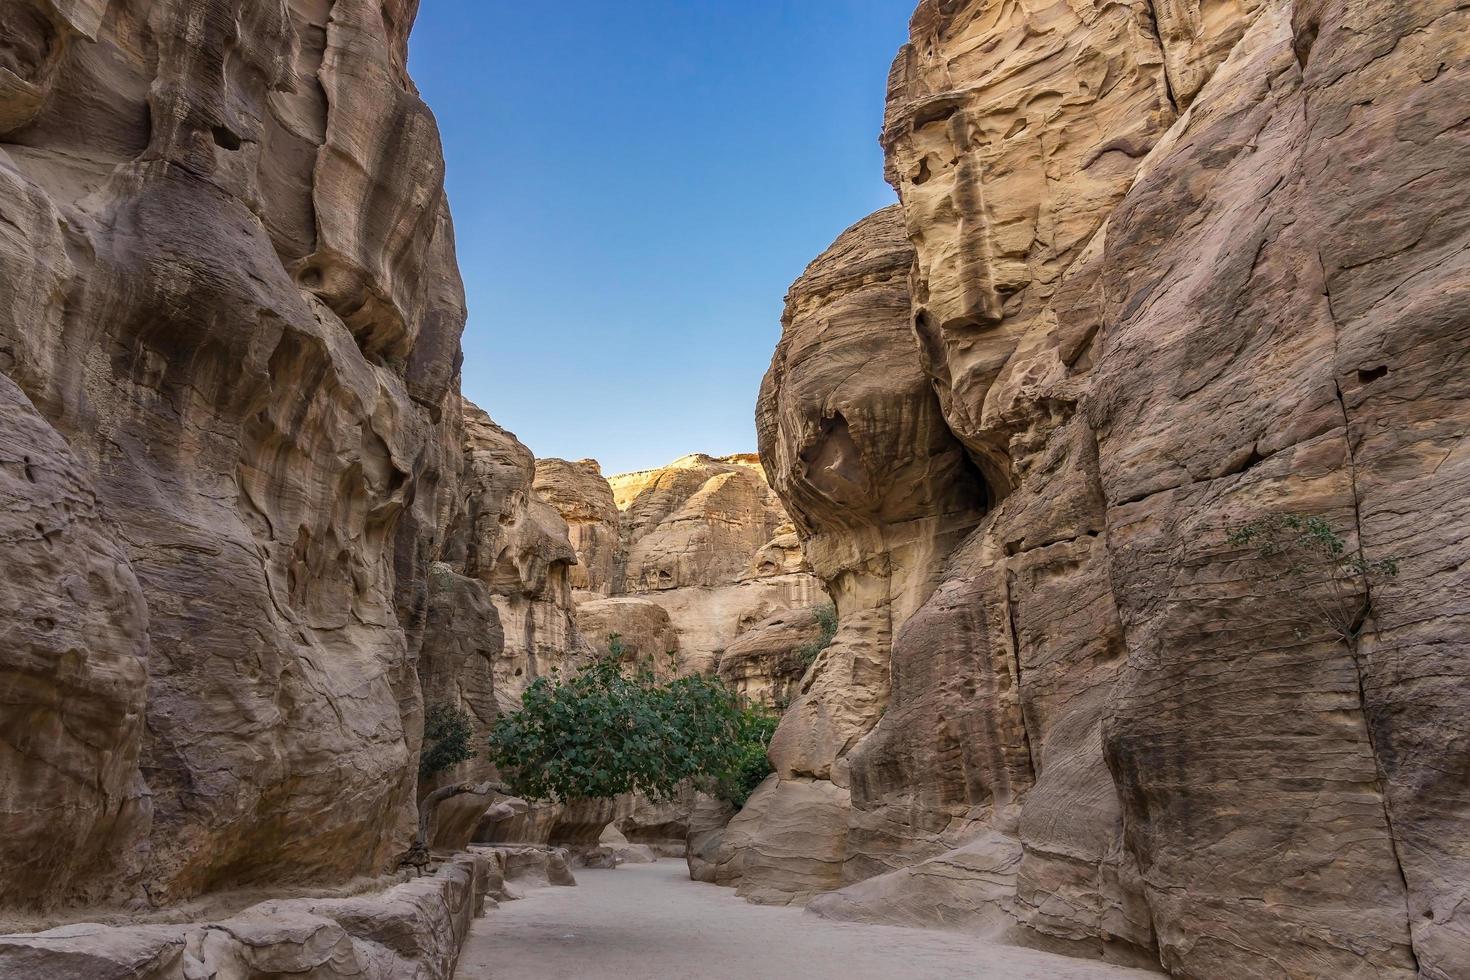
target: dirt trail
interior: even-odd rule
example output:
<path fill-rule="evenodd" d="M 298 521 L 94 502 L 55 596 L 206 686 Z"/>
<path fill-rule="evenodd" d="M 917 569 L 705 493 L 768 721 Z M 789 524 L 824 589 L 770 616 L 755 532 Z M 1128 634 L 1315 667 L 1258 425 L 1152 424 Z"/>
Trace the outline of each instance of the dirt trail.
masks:
<path fill-rule="evenodd" d="M 476 924 L 457 973 L 459 980 L 670 980 L 677 977 L 704 980 L 841 980 L 947 978 L 985 978 L 989 980 L 1157 980 L 1157 975 L 925 930 L 830 922 L 796 909 L 753 906 L 736 897 L 732 890 L 689 881 L 683 860 L 665 859 L 653 865 L 627 865 L 615 871 L 578 870 L 578 888 L 541 888 L 522 900 L 505 904 Z"/>

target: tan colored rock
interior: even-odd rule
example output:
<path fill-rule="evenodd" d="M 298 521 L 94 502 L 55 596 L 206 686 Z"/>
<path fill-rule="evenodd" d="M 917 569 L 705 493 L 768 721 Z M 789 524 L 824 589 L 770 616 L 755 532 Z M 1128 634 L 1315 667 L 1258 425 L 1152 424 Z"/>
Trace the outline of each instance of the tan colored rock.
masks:
<path fill-rule="evenodd" d="M 842 890 L 811 903 L 823 915 L 956 926 L 1017 942 L 1132 963 L 1155 962 L 1179 976 L 1455 977 L 1470 968 L 1462 914 L 1466 779 L 1453 752 L 1464 697 L 1461 478 L 1455 448 L 1469 425 L 1460 375 L 1440 353 L 1464 347 L 1467 222 L 1456 202 L 1466 181 L 1464 12 L 1451 3 L 1403 5 L 1371 0 L 1121 4 L 1090 13 L 1072 4 L 923 3 L 895 69 L 885 145 L 917 256 L 913 300 L 924 368 L 991 490 L 991 512 L 945 563 L 943 582 L 893 637 L 891 698 L 881 720 L 846 757 L 852 782 Z M 1282 511 L 1323 516 L 1369 559 L 1405 555 L 1398 577 L 1374 589 L 1374 616 L 1356 645 L 1301 625 L 1312 584 L 1269 581 L 1254 556 L 1226 542 L 1232 526 Z M 770 470 L 779 489 L 806 461 L 791 453 Z M 784 489 L 817 570 L 814 529 Z M 1161 91 L 1189 110 L 1176 118 Z"/>
<path fill-rule="evenodd" d="M 750 888 L 804 895 L 840 886 L 846 850 L 847 754 L 881 717 L 888 702 L 892 632 L 917 610 L 937 583 L 943 559 L 981 517 L 988 498 L 985 484 L 944 422 L 937 399 L 921 369 L 909 323 L 907 277 L 914 258 L 895 207 L 856 224 L 810 266 L 789 292 L 781 342 L 763 386 L 757 416 L 763 459 L 799 530 L 812 567 L 836 602 L 839 633 L 806 674 L 774 737 L 769 755 L 782 779 L 770 792 L 811 794 L 807 780 L 821 780 L 822 793 L 841 800 L 842 820 L 824 819 L 819 825 L 836 835 L 822 846 L 838 858 L 818 865 L 828 878 L 818 887 L 811 874 L 787 876 L 778 862 L 755 862 L 744 874 L 772 878 Z M 781 850 L 792 826 L 775 822 L 765 829 L 742 830 L 757 846 Z M 726 846 L 740 846 L 741 834 L 726 834 Z M 742 826 L 759 821 L 759 811 L 741 819 Z"/>
<path fill-rule="evenodd" d="M 823 635 L 815 610 L 809 607 L 779 613 L 750 628 L 726 648 L 718 664 L 717 673 L 731 688 L 750 701 L 772 707 L 789 705 L 809 665 L 803 651 L 815 649 Z"/>
<path fill-rule="evenodd" d="M 722 651 L 747 630 L 776 613 L 814 606 L 825 600 L 802 555 L 800 543 L 780 501 L 767 484 L 757 456 L 747 454 L 717 458 L 695 453 L 662 468 L 602 478 L 592 462 L 541 461 L 538 482 L 574 530 L 580 564 L 590 568 L 605 569 L 610 556 L 605 544 L 610 521 L 616 528 L 615 571 L 606 581 L 597 575 L 578 591 L 584 634 L 603 650 L 609 633 L 618 632 L 640 657 L 677 652 L 679 671 L 715 673 Z M 672 640 L 661 635 L 660 615 L 673 630 Z"/>
<path fill-rule="evenodd" d="M 1131 185 L 1138 162 L 1174 119 L 1150 2 L 1139 0 L 1098 6 L 1055 0 L 998 7 L 987 0 L 922 0 L 911 22 L 911 41 L 900 50 L 891 73 L 883 135 L 888 179 L 899 192 L 907 234 L 915 247 L 912 323 L 950 425 L 971 450 L 998 496 L 1010 487 L 1006 447 L 983 429 L 986 392 L 1030 323 L 1045 307 L 1053 286 Z"/>
<path fill-rule="evenodd" d="M 608 482 L 603 478 L 599 464 L 590 459 L 573 462 L 556 459 L 544 459 L 537 462 L 534 486 L 541 498 L 554 507 L 568 524 L 571 543 L 578 557 L 578 564 L 571 569 L 570 579 L 573 589 L 610 595 L 613 590 L 618 570 L 620 543 L 619 511 Z"/>
<path fill-rule="evenodd" d="M 213 976 L 258 980 L 287 975 L 331 980 L 350 977 L 451 979 L 473 920 L 484 913 L 489 894 L 500 878 L 491 857 L 466 853 L 442 865 L 434 876 L 416 879 L 377 893 L 337 899 L 295 899 L 264 902 L 222 920 L 185 925 L 114 927 L 83 923 L 25 936 L 0 936 L 0 974 L 37 980 L 86 977 L 90 980 L 186 980 Z"/>
<path fill-rule="evenodd" d="M 670 676 L 679 664 L 679 637 L 666 609 L 657 603 L 641 597 L 618 597 L 580 602 L 576 608 L 577 623 L 582 634 L 599 655 L 608 655 L 611 651 L 611 638 L 616 636 L 625 662 L 652 669 L 660 677 Z"/>
<path fill-rule="evenodd" d="M 0 806 L 6 826 L 0 893 L 8 906 L 116 899 L 156 904 L 247 882 L 340 881 L 396 862 L 412 831 L 421 702 L 414 665 L 428 608 L 427 571 L 443 542 L 459 468 L 458 336 L 465 320 L 434 121 L 401 69 L 412 10 L 386 21 L 383 4 L 345 0 L 330 5 L 20 0 L 5 5 L 0 77 L 0 353 L 7 424 L 0 445 L 7 481 L 35 479 L 33 511 L 0 510 L 0 567 L 30 579 L 0 587 L 33 610 L 2 628 L 22 630 L 0 649 L 6 719 L 22 718 L 40 739 L 8 737 Z M 68 701 L 66 731 L 59 730 L 58 698 Z M 51 835 L 38 860 L 34 833 Z M 10 833 L 18 815 L 33 828 Z"/>
<path fill-rule="evenodd" d="M 735 887 L 739 895 L 759 904 L 801 904 L 815 895 L 830 890 L 840 878 L 843 859 L 843 833 L 847 821 L 848 793 L 825 780 L 785 779 L 773 774 L 757 789 L 723 830 L 715 857 L 714 883 Z"/>
<path fill-rule="evenodd" d="M 725 829 L 736 811 L 733 805 L 702 793 L 697 795 L 689 815 L 687 835 L 686 860 L 691 880 L 709 883 L 717 883 L 719 852 L 722 845 Z"/>
<path fill-rule="evenodd" d="M 570 541 L 566 522 L 534 489 L 533 481 L 537 463 L 529 449 L 473 405 L 465 404 L 465 462 L 461 508 L 446 543 L 446 560 L 461 565 L 466 576 L 485 582 L 506 640 L 493 669 L 494 693 L 501 710 L 512 710 L 518 705 L 520 692 L 533 680 L 590 653 L 576 625 L 570 573 L 578 559 Z"/>

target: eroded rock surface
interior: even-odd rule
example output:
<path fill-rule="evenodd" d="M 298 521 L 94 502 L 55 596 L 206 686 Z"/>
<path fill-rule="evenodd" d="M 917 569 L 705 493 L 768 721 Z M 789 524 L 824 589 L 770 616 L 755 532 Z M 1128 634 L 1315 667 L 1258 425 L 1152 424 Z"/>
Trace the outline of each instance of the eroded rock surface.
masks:
<path fill-rule="evenodd" d="M 910 617 L 937 584 L 943 559 L 983 514 L 989 495 L 984 481 L 944 422 L 939 403 L 921 369 L 909 320 L 908 273 L 914 257 L 897 208 L 889 208 L 854 226 L 809 267 L 787 296 L 783 336 L 762 389 L 757 416 L 763 460 L 777 490 L 788 503 L 813 569 L 835 601 L 839 631 L 806 674 L 772 741 L 770 757 L 778 773 L 747 806 L 726 836 L 726 848 L 753 842 L 739 879 L 742 893 L 765 901 L 798 900 L 843 883 L 849 804 L 848 754 L 879 720 L 889 700 L 892 631 Z M 823 837 L 816 850 L 824 856 L 798 869 L 766 856 L 797 848 L 807 849 L 813 834 Z"/>
<path fill-rule="evenodd" d="M 427 613 L 428 572 L 443 543 L 459 467 L 458 341 L 464 314 L 435 123 L 403 71 L 412 11 L 359 0 L 313 2 L 23 2 L 5 4 L 0 70 L 0 369 L 4 374 L 4 605 L 23 606 L 0 653 L 5 723 L 20 719 L 31 734 L 5 739 L 3 901 L 25 905 L 124 899 L 155 905 L 216 888 L 377 873 L 398 857 L 412 829 L 421 702 L 414 666 Z"/>
<path fill-rule="evenodd" d="M 81 977 L 98 980 L 186 980 L 215 976 L 259 980 L 286 975 L 332 980 L 340 978 L 451 980 L 472 921 L 495 904 L 493 894 L 503 894 L 503 861 L 496 855 L 465 853 L 440 867 L 434 875 L 405 882 L 378 894 L 342 898 L 277 900 L 259 904 L 228 918 L 194 925 L 111 927 L 86 922 L 28 936 L 0 936 L 0 970 L 4 975 L 37 979 Z"/>
<path fill-rule="evenodd" d="M 1457 203 L 1467 186 L 1470 13 L 1459 4 L 1345 0 L 995 4 L 923 0 L 893 70 L 883 142 L 901 205 L 864 223 L 898 222 L 890 274 L 879 275 L 870 232 L 851 231 L 813 268 L 845 285 L 831 311 L 808 316 L 813 269 L 792 289 L 783 338 L 758 408 L 767 468 L 849 629 L 854 606 L 830 556 L 879 556 L 904 523 L 873 508 L 863 470 L 906 463 L 916 442 L 846 441 L 854 415 L 812 379 L 852 372 L 838 338 L 857 321 L 893 323 L 894 358 L 922 374 L 942 410 L 937 436 L 962 442 L 969 462 L 933 483 L 932 501 L 968 481 L 965 541 L 948 536 L 929 559 L 886 563 L 917 584 L 890 597 L 888 631 L 868 634 L 869 675 L 819 662 L 771 751 L 782 776 L 760 792 L 768 812 L 785 779 L 828 778 L 848 791 L 827 806 L 840 854 L 777 886 L 782 896 L 847 886 L 813 902 L 823 915 L 955 926 L 1082 955 L 1157 965 L 1181 976 L 1455 977 L 1470 970 L 1465 914 L 1467 797 L 1462 722 L 1467 694 L 1463 443 L 1470 417 L 1456 353 L 1466 345 L 1469 221 Z M 1399 575 L 1374 590 L 1374 615 L 1356 643 L 1301 623 L 1321 582 L 1271 582 L 1254 554 L 1227 541 L 1233 527 L 1273 512 L 1321 515 L 1369 560 L 1399 556 Z M 724 834 L 730 876 L 759 874 L 790 830 L 741 817 Z M 856 373 L 879 402 L 901 367 Z M 915 515 L 954 518 L 958 508 L 928 504 Z"/>
<path fill-rule="evenodd" d="M 536 484 L 572 527 L 581 572 L 574 571 L 582 632 L 603 653 L 610 647 L 609 636 L 618 635 L 626 659 L 653 666 L 658 673 L 716 673 L 724 651 L 742 635 L 775 614 L 810 608 L 825 600 L 804 559 L 797 535 L 778 497 L 770 490 L 758 459 L 750 454 L 718 458 L 696 453 L 657 469 L 602 478 L 595 462 L 541 461 Z M 758 680 L 752 690 L 769 692 L 790 682 L 772 677 Z"/>

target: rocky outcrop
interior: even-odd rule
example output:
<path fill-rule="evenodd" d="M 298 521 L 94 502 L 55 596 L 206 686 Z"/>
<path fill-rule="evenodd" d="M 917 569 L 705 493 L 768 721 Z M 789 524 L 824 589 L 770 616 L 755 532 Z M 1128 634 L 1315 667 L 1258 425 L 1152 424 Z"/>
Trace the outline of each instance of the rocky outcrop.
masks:
<path fill-rule="evenodd" d="M 719 661 L 717 672 L 730 688 L 748 700 L 784 710 L 795 698 L 802 679 L 818 653 L 823 639 L 823 632 L 816 609 L 808 607 L 778 613 L 749 629 L 726 648 Z"/>
<path fill-rule="evenodd" d="M 944 558 L 983 515 L 989 497 L 986 483 L 944 423 L 938 402 L 915 356 L 909 321 L 908 271 L 913 260 L 898 208 L 890 208 L 849 229 L 796 283 L 787 297 L 782 339 L 762 389 L 757 417 L 763 459 L 776 489 L 787 500 L 812 566 L 836 604 L 839 632 L 805 676 L 773 739 L 769 755 L 778 773 L 747 806 L 725 837 L 727 849 L 752 840 L 740 879 L 741 893 L 764 900 L 798 900 L 842 884 L 850 800 L 848 754 L 879 720 L 889 699 L 891 633 L 917 609 L 936 585 Z M 824 856 L 798 872 L 790 863 L 763 856 L 814 848 Z"/>
<path fill-rule="evenodd" d="M 604 656 L 611 655 L 616 647 L 620 657 L 626 663 L 651 670 L 662 679 L 676 674 L 679 666 L 679 636 L 665 607 L 644 598 L 626 596 L 580 602 L 576 608 L 577 621 L 582 634 L 597 653 Z"/>
<path fill-rule="evenodd" d="M 695 453 L 662 468 L 602 478 L 596 462 L 541 461 L 537 484 L 573 528 L 573 539 L 586 585 L 578 595 L 578 615 L 584 636 L 605 654 L 615 633 L 626 659 L 655 667 L 658 672 L 716 673 L 725 650 L 738 638 L 773 615 L 812 607 L 825 600 L 805 561 L 795 530 L 755 456 L 741 455 L 717 458 Z M 790 683 L 785 679 L 759 679 L 750 689 L 768 692 Z"/>
<path fill-rule="evenodd" d="M 428 613 L 417 669 L 427 710 L 447 708 L 465 712 L 470 722 L 472 746 L 482 746 L 500 712 L 517 709 L 521 693 L 533 680 L 586 658 L 593 652 L 578 630 L 570 577 L 576 559 L 564 521 L 533 487 L 537 462 L 527 448 L 474 405 L 464 403 L 462 462 L 458 493 L 440 561 L 430 567 Z M 445 850 L 462 848 L 475 839 L 482 815 L 495 799 L 467 792 L 437 806 L 430 844 Z M 420 783 L 420 796 L 445 784 L 481 782 L 495 774 L 482 752 Z"/>
<path fill-rule="evenodd" d="M 30 936 L 0 937 L 0 974 L 31 979 L 85 977 L 100 980 L 190 980 L 197 977 L 225 976 L 256 980 L 285 975 L 327 978 L 369 977 L 450 980 L 471 925 L 502 890 L 503 865 L 497 854 L 465 854 L 443 865 L 433 876 L 405 882 L 378 894 L 341 898 L 276 900 L 257 905 L 228 918 L 200 924 L 111 927 L 91 923 L 66 926 Z"/>
<path fill-rule="evenodd" d="M 611 487 L 602 474 L 598 461 L 588 459 L 572 462 L 556 459 L 543 459 L 537 463 L 534 486 L 540 497 L 557 510 L 569 526 L 571 543 L 579 561 L 572 569 L 570 577 L 572 588 L 611 596 L 617 580 L 620 550 L 620 515 Z"/>
<path fill-rule="evenodd" d="M 429 567 L 444 543 L 459 467 L 458 341 L 464 315 L 435 122 L 403 71 L 411 8 L 373 3 L 89 2 L 18 1 L 6 4 L 0 51 L 0 465 L 0 602 L 8 641 L 0 646 L 4 787 L 0 797 L 0 892 L 6 905 L 47 906 L 78 900 L 161 904 L 210 889 L 378 873 L 398 857 L 412 833 L 421 701 L 414 665 L 428 613 Z"/>
<path fill-rule="evenodd" d="M 1454 752 L 1470 682 L 1464 650 L 1465 468 L 1457 464 L 1470 410 L 1451 351 L 1465 345 L 1468 220 L 1455 202 L 1468 181 L 1466 13 L 1453 3 L 1396 4 L 1381 0 L 1006 5 L 923 0 L 893 70 L 883 144 L 901 206 L 858 225 L 828 253 L 844 305 L 809 322 L 800 312 L 813 270 L 793 288 L 782 340 L 758 407 L 766 465 L 847 625 L 852 604 L 827 555 L 879 555 L 912 522 L 873 512 L 857 468 L 904 464 L 912 453 L 852 439 L 852 414 L 803 376 L 845 378 L 853 369 L 831 338 L 856 319 L 893 323 L 893 359 L 923 373 L 942 410 L 941 434 L 962 443 L 970 463 L 935 483 L 934 500 L 964 484 L 972 532 L 934 546 L 932 559 L 889 562 L 917 584 L 890 599 L 889 631 L 867 641 L 877 667 L 865 678 L 822 660 L 804 684 L 827 711 L 792 710 L 771 752 L 785 779 L 820 775 L 809 760 L 832 757 L 833 812 L 846 807 L 840 855 L 774 886 L 785 896 L 847 884 L 812 907 L 843 918 L 948 924 L 1077 954 L 1159 965 L 1178 976 L 1454 977 L 1470 969 L 1465 912 L 1465 768 Z M 1373 588 L 1373 616 L 1350 641 L 1301 621 L 1323 581 L 1272 582 L 1253 553 L 1229 542 L 1231 529 L 1272 512 L 1320 515 L 1367 559 L 1399 556 L 1399 575 Z M 913 252 L 911 277 L 896 253 L 883 292 L 871 241 L 882 222 L 898 222 Z M 779 819 L 735 836 L 747 877 L 789 834 Z M 898 368 L 858 372 L 879 401 Z M 957 513 L 944 503 L 916 508 L 930 520 Z"/>
<path fill-rule="evenodd" d="M 394 868 L 415 834 L 417 792 L 490 773 L 482 757 L 421 783 L 418 762 L 425 704 L 466 709 L 477 741 L 533 677 L 590 653 L 575 624 L 569 527 L 536 490 L 532 453 L 459 395 L 459 335 L 465 319 L 434 121 L 404 71 L 414 4 L 75 3 L 28 0 L 7 5 L 0 45 L 0 588 L 5 643 L 0 652 L 0 903 L 65 922 L 72 902 L 142 911 L 222 889 L 334 885 Z M 463 793 L 435 814 L 433 844 L 451 849 L 468 842 L 492 800 Z M 339 964 L 399 976 L 351 927 L 311 922 Z M 243 968 L 225 932 L 179 933 L 164 945 L 229 972 Z M 84 961 L 92 932 L 63 937 Z"/>

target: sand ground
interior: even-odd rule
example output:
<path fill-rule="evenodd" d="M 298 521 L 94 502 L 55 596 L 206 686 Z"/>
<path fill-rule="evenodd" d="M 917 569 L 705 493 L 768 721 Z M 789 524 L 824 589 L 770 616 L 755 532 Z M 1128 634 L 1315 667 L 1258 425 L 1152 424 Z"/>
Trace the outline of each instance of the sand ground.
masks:
<path fill-rule="evenodd" d="M 577 870 L 578 887 L 535 889 L 522 900 L 506 903 L 476 923 L 457 972 L 458 980 L 584 980 L 728 980 L 923 980 L 927 978 L 983 978 L 987 980 L 1143 980 L 1157 975 L 927 930 L 831 922 L 797 909 L 749 905 L 728 889 L 690 881 L 683 860 L 666 858 L 652 865 L 628 865 L 613 871 Z"/>

